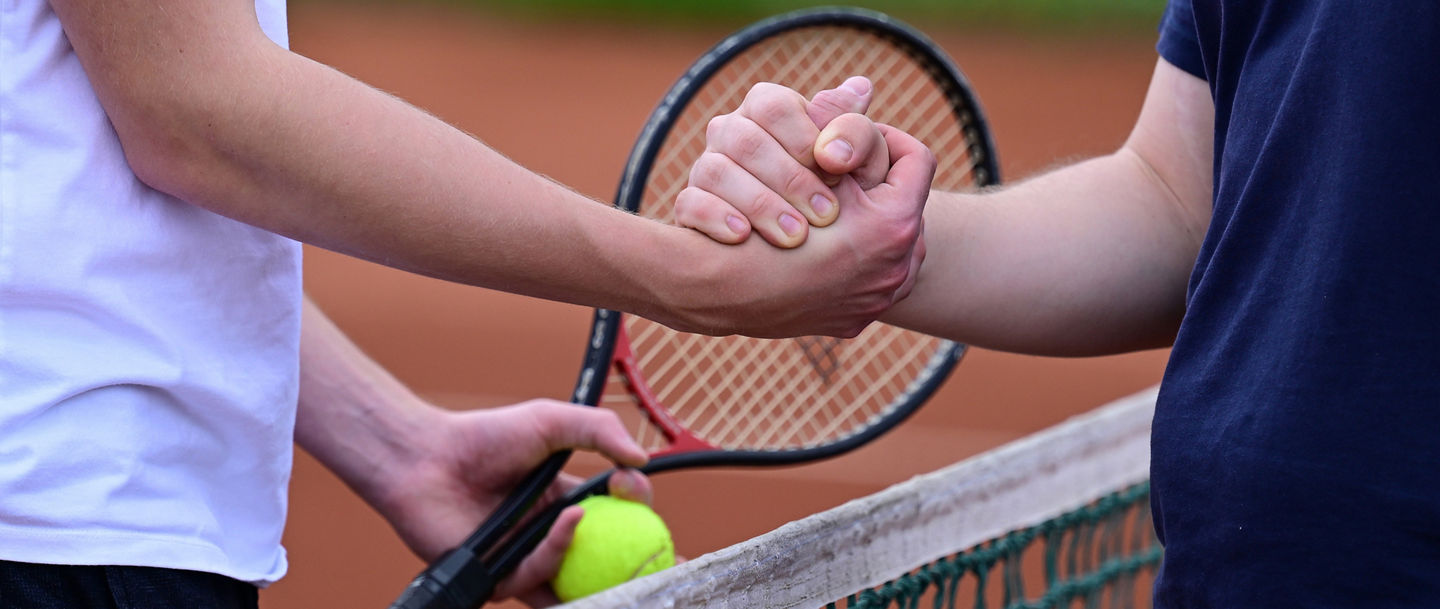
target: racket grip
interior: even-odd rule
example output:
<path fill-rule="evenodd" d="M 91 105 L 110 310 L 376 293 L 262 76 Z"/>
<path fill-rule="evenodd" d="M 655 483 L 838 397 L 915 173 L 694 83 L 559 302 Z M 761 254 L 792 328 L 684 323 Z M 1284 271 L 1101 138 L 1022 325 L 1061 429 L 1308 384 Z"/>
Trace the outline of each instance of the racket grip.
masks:
<path fill-rule="evenodd" d="M 416 577 L 389 609 L 478 609 L 493 593 L 497 578 L 484 567 L 471 550 L 461 547 L 447 553 Z"/>
<path fill-rule="evenodd" d="M 486 557 L 496 577 L 504 577 L 514 570 L 524 558 L 532 552 L 546 536 L 564 509 L 590 496 L 605 493 L 614 469 L 592 478 L 572 489 L 562 498 L 543 509 L 504 544 Z"/>

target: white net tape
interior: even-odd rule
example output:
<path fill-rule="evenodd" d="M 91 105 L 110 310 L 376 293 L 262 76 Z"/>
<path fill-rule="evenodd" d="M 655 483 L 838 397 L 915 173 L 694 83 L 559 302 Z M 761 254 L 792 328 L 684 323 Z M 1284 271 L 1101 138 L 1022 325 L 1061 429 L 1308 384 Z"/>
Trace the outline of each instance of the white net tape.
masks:
<path fill-rule="evenodd" d="M 895 578 L 915 567 L 1017 529 L 1032 526 L 1083 505 L 1097 497 L 1148 479 L 1150 425 L 1156 392 L 1152 388 L 994 450 L 784 526 L 769 533 L 563 606 L 567 609 L 659 608 L 814 608 Z"/>

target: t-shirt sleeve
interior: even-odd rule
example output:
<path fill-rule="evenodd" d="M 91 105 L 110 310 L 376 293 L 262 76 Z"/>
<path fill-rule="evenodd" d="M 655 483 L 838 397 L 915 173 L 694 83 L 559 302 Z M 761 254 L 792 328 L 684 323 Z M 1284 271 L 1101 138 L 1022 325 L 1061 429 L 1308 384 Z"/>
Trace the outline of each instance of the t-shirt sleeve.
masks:
<path fill-rule="evenodd" d="M 1156 47 L 1161 57 L 1170 63 L 1201 79 L 1207 79 L 1197 33 L 1191 0 L 1169 0 L 1159 27 L 1159 37 Z"/>

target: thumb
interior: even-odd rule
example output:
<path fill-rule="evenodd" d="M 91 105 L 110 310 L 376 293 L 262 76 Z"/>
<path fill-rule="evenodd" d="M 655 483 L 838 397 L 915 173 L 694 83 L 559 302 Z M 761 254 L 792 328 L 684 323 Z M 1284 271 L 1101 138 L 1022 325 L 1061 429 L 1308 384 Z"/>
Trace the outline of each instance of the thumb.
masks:
<path fill-rule="evenodd" d="M 853 113 L 863 115 L 872 99 L 873 87 L 867 77 L 853 76 L 844 81 L 839 87 L 818 92 L 807 105 L 807 113 L 817 127 L 823 128 L 838 116 Z"/>
<path fill-rule="evenodd" d="M 581 406 L 550 400 L 536 400 L 536 406 L 531 411 L 541 429 L 540 434 L 549 453 L 570 449 L 581 449 L 595 451 L 621 465 L 636 467 L 644 465 L 648 460 L 648 455 L 643 448 L 636 443 L 614 411 Z"/>
<path fill-rule="evenodd" d="M 890 151 L 884 135 L 878 125 L 861 114 L 849 113 L 837 117 L 824 127 L 817 138 L 814 153 L 819 168 L 834 175 L 854 174 L 862 189 L 867 190 L 883 182 L 891 167 Z"/>

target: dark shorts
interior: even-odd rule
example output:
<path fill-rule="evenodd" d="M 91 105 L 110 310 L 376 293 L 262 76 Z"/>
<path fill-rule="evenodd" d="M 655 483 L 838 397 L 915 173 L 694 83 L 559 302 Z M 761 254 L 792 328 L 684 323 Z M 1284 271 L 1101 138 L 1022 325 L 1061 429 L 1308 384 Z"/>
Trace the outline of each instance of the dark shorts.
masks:
<path fill-rule="evenodd" d="M 21 563 L 0 560 L 0 608 L 13 609 L 257 609 L 258 592 L 255 586 L 219 575 L 192 571 L 145 567 L 115 566 L 74 566 Z"/>

